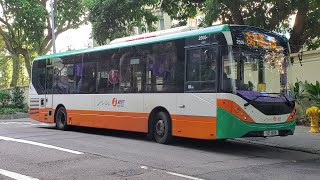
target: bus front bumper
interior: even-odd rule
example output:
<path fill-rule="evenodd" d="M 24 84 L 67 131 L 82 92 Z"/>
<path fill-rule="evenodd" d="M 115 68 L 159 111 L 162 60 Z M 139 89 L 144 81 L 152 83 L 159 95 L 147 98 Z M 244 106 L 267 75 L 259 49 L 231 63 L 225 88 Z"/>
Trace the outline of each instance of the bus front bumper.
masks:
<path fill-rule="evenodd" d="M 217 114 L 217 131 L 216 129 L 217 135 L 217 139 L 239 138 L 242 137 L 255 137 L 278 136 L 282 136 L 293 135 L 293 134 L 295 130 L 295 124 L 296 124 L 295 120 L 289 122 L 269 124 L 253 123 L 246 122 L 242 121 L 235 116 L 228 112 L 220 108 L 219 107 Z"/>

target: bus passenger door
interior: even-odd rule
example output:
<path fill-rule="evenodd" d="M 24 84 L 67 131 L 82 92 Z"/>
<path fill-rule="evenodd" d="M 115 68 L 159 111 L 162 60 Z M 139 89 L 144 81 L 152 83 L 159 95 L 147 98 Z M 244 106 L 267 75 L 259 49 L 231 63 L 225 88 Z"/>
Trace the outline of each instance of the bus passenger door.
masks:
<path fill-rule="evenodd" d="M 206 46 L 185 48 L 185 78 L 184 93 L 178 94 L 177 101 L 177 112 L 176 123 L 173 123 L 173 133 L 179 136 L 195 138 L 211 139 L 215 139 L 216 107 L 216 98 L 218 75 L 218 71 L 219 49 L 218 45 L 210 45 Z"/>
<path fill-rule="evenodd" d="M 54 71 L 54 67 L 52 61 L 52 59 L 48 59 L 47 61 L 46 72 L 46 87 L 44 103 L 45 110 L 46 114 L 44 118 L 46 122 L 53 122 L 54 111 L 53 110 L 53 85 Z"/>

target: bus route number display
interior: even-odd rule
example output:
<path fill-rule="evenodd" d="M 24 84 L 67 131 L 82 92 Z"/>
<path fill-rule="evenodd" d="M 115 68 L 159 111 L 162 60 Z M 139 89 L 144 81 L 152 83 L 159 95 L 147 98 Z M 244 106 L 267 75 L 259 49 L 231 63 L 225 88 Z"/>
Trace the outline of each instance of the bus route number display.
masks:
<path fill-rule="evenodd" d="M 250 46 L 257 47 L 261 47 L 271 49 L 276 49 L 277 47 L 277 43 L 275 38 L 267 35 L 265 34 L 253 32 L 245 32 L 244 34 L 245 40 L 245 44 Z"/>

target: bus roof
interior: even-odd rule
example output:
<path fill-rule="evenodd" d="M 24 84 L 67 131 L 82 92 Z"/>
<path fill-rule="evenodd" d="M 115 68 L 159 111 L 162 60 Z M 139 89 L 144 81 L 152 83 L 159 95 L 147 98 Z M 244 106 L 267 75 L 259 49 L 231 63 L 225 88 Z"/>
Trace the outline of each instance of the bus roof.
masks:
<path fill-rule="evenodd" d="M 229 25 L 218 25 L 216 26 L 215 26 L 184 32 L 167 35 L 156 37 L 127 42 L 113 44 L 105 45 L 97 47 L 83 49 L 64 52 L 54 54 L 39 56 L 34 59 L 35 60 L 42 60 L 52 58 L 57 58 L 65 56 L 81 54 L 86 53 L 95 52 L 113 49 L 133 46 L 146 44 L 160 42 L 171 40 L 180 39 L 188 37 L 197 36 L 206 34 L 211 33 L 216 33 L 220 32 L 229 31 L 230 30 Z"/>

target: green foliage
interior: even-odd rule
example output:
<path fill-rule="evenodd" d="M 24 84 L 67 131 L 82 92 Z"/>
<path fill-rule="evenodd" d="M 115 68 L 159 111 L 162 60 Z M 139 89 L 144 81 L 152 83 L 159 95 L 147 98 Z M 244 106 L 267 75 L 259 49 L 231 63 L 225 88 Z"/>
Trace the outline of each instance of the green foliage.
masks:
<path fill-rule="evenodd" d="M 293 84 L 290 84 L 290 89 L 294 96 L 294 98 L 296 103 L 297 115 L 297 119 L 299 120 L 303 120 L 307 118 L 305 113 L 307 108 L 311 107 L 312 106 L 316 106 L 320 107 L 320 85 L 318 81 L 314 84 L 307 81 L 303 82 L 298 80 Z"/>
<path fill-rule="evenodd" d="M 320 106 L 320 85 L 319 81 L 315 81 L 317 82 L 315 84 L 311 83 L 308 83 L 306 80 L 305 85 L 305 89 L 307 93 L 306 96 L 309 100 L 310 101 L 315 105 Z"/>
<path fill-rule="evenodd" d="M 112 40 L 121 37 L 130 35 L 133 31 L 133 27 L 139 27 L 143 32 L 147 31 L 155 31 L 154 23 L 158 21 L 158 14 L 162 11 L 166 12 L 173 18 L 179 21 L 179 25 L 185 25 L 187 21 L 188 17 L 194 17 L 202 7 L 203 0 L 183 0 L 179 1 L 173 0 L 121 0 L 123 1 L 115 0 L 86 0 L 86 4 L 89 10 L 89 19 L 93 26 L 93 37 L 100 45 L 106 43 L 108 39 Z"/>
<path fill-rule="evenodd" d="M 0 107 L 4 107 L 8 106 L 11 100 L 11 96 L 9 92 L 7 91 L 0 90 Z"/>
<path fill-rule="evenodd" d="M 55 23 L 58 28 L 58 32 L 60 27 L 60 29 L 64 29 L 66 30 L 74 28 L 78 28 L 81 24 L 86 23 L 86 20 L 84 16 L 86 14 L 86 10 L 84 2 L 84 0 L 60 0 L 59 2 L 54 5 L 56 5 L 55 10 L 56 8 L 55 15 Z"/>
<path fill-rule="evenodd" d="M 0 114 L 15 114 L 20 111 L 19 109 L 15 108 L 0 108 Z"/>
<path fill-rule="evenodd" d="M 27 46 L 29 50 L 33 50 L 34 52 L 38 52 L 44 46 L 50 46 L 49 42 L 43 42 L 47 38 L 51 38 L 51 32 L 50 11 L 46 7 L 50 0 L 4 0 L 1 4 L 4 11 L 3 17 L 1 17 L 5 23 L 4 28 L 8 30 L 9 34 L 12 34 L 12 37 L 4 37 L 10 39 L 11 46 L 16 47 Z M 78 0 L 61 0 L 55 4 L 55 22 L 57 29 L 57 34 L 61 34 L 61 31 L 65 31 L 71 28 L 77 28 L 83 19 L 83 15 L 85 12 L 85 10 L 83 2 Z"/>
<path fill-rule="evenodd" d="M 18 84 L 19 70 L 19 66 L 24 64 L 30 77 L 31 74 L 31 62 L 34 56 L 45 54 L 50 51 L 52 44 L 52 35 L 51 33 L 52 29 L 50 16 L 51 10 L 47 6 L 52 1 L 48 0 L 0 0 L 0 7 L 1 11 L 0 16 L 0 35 L 5 43 L 4 47 L 7 51 L 6 54 L 11 54 L 12 64 L 12 71 L 11 86 L 13 87 Z M 55 32 L 57 37 L 62 33 L 70 29 L 79 27 L 79 26 L 88 21 L 85 17 L 86 10 L 84 5 L 83 0 L 60 0 L 55 2 L 54 8 L 55 24 Z M 22 80 L 23 85 L 28 79 Z M 22 59 L 24 63 L 18 62 Z M 1 40 L 0 45 L 1 47 Z"/>
<path fill-rule="evenodd" d="M 204 7 L 203 4 L 206 1 L 204 0 L 179 0 L 181 1 L 173 0 L 163 0 L 161 5 L 161 9 L 163 10 L 167 13 L 174 19 L 179 21 L 179 24 L 186 24 L 188 18 L 191 17 L 195 17 L 198 13 L 198 12 L 202 11 Z"/>
<path fill-rule="evenodd" d="M 40 4 L 38 0 L 4 0 L 3 5 L 2 5 L 5 13 L 5 17 L 13 16 L 15 18 L 10 18 L 10 20 L 13 20 L 10 25 L 10 27 L 14 34 L 12 40 L 12 46 L 15 47 L 19 46 L 22 44 L 26 45 L 30 45 L 33 47 L 40 47 L 41 40 L 44 36 L 44 31 L 42 30 L 46 28 L 46 23 L 45 25 L 47 13 L 46 8 Z"/>
<path fill-rule="evenodd" d="M 297 78 L 297 81 L 293 84 L 289 84 L 291 92 L 293 93 L 293 98 L 296 100 L 300 100 L 304 98 L 304 90 L 305 92 L 304 85 L 304 84 L 301 80 L 300 82 Z"/>
<path fill-rule="evenodd" d="M 308 0 L 304 1 L 296 0 L 281 0 L 283 1 L 275 0 L 262 1 L 252 0 L 229 1 L 223 0 L 207 0 L 204 4 L 204 11 L 206 15 L 203 23 L 209 27 L 213 22 L 218 21 L 229 24 L 244 24 L 263 28 L 280 32 L 281 33 L 290 33 L 291 52 L 297 52 L 305 42 L 309 49 L 314 49 L 320 47 L 320 31 L 318 30 L 320 26 L 320 0 Z M 290 16 L 297 14 L 295 21 L 295 25 L 291 28 L 290 25 Z"/>
<path fill-rule="evenodd" d="M 16 107 L 20 109 L 23 109 L 24 107 L 24 102 L 25 98 L 23 94 L 23 92 L 19 87 L 15 87 L 13 90 L 12 97 L 11 102 L 12 100 L 12 104 Z"/>
<path fill-rule="evenodd" d="M 0 89 L 4 89 L 9 88 L 11 80 L 11 76 L 12 70 L 10 59 L 6 57 L 2 56 L 0 56 L 0 71 L 1 75 L 0 80 Z"/>
<path fill-rule="evenodd" d="M 289 84 L 290 90 L 295 101 L 295 108 L 297 109 L 296 116 L 298 121 L 306 119 L 306 115 L 305 113 L 306 109 L 309 105 L 310 103 L 309 101 L 305 99 L 305 93 L 304 84 L 301 80 L 300 82 L 297 78 L 297 80 L 295 83 L 291 84 Z"/>
<path fill-rule="evenodd" d="M 309 0 L 305 1 L 297 0 L 270 0 L 266 1 L 254 0 L 178 0 L 124 0 L 120 1 L 112 0 L 85 0 L 90 12 L 88 17 L 93 25 L 93 35 L 99 44 L 104 44 L 108 39 L 112 39 L 129 35 L 134 25 L 144 30 L 150 28 L 153 22 L 157 21 L 156 17 L 150 12 L 154 12 L 161 10 L 169 14 L 173 19 L 178 20 L 180 25 L 184 25 L 189 17 L 194 17 L 199 13 L 203 13 L 205 16 L 200 26 L 211 26 L 213 22 L 219 21 L 225 24 L 244 24 L 263 28 L 276 31 L 282 33 L 290 33 L 291 50 L 295 52 L 299 51 L 303 44 L 307 44 L 310 49 L 314 49 L 320 46 L 320 33 L 319 29 L 320 25 L 320 0 Z M 290 18 L 297 13 L 296 20 L 296 24 L 290 28 Z"/>
<path fill-rule="evenodd" d="M 10 81 L 10 71 L 11 69 L 7 67 L 10 66 L 9 58 L 6 55 L 5 45 L 5 41 L 3 39 L 1 35 L 0 38 L 0 89 L 4 89 L 9 87 Z"/>
<path fill-rule="evenodd" d="M 14 114 L 18 112 L 22 112 L 27 113 L 29 108 L 27 104 L 24 103 L 24 99 L 23 92 L 20 88 L 17 87 L 12 90 L 12 96 L 9 91 L 0 90 L 0 114 Z"/>
<path fill-rule="evenodd" d="M 29 111 L 29 107 L 28 104 L 24 104 L 23 109 L 22 107 L 21 112 L 26 113 L 30 112 Z"/>
<path fill-rule="evenodd" d="M 142 8 L 145 6 L 152 6 L 156 4 L 158 0 L 127 0 L 123 1 L 115 0 L 87 0 L 86 3 L 90 12 L 89 15 L 89 20 L 91 21 L 93 28 L 93 35 L 96 41 L 100 44 L 104 44 L 109 39 L 113 39 L 129 35 L 133 31 L 133 27 L 138 27 L 145 31 L 146 29 L 150 30 L 154 30 L 152 23 L 158 20 L 156 16 L 152 14 L 152 8 Z"/>

